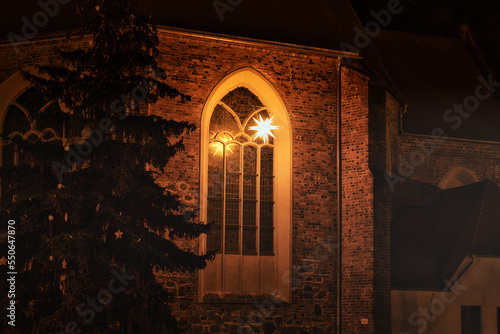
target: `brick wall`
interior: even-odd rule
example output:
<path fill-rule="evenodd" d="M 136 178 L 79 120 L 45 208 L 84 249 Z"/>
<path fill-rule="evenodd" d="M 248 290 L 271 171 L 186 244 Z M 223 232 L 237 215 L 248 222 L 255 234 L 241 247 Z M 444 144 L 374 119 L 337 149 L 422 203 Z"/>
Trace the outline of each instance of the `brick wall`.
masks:
<path fill-rule="evenodd" d="M 343 201 L 342 206 L 342 333 L 372 333 L 374 329 L 374 288 L 373 257 L 374 253 L 373 206 L 373 178 L 369 168 L 369 87 L 367 78 L 348 68 L 344 68 L 342 74 L 342 194 Z M 362 319 L 366 319 L 368 324 L 362 324 Z"/>
<path fill-rule="evenodd" d="M 9 44 L 0 45 L 0 83 L 4 81 L 21 68 L 24 69 L 37 65 L 53 65 L 57 60 L 58 53 L 61 48 L 65 49 L 82 48 L 88 45 L 86 41 L 75 38 L 69 39 L 62 37 L 54 37 L 50 38 L 44 38 L 38 39 L 30 43 L 19 45 L 19 53 L 15 52 L 13 47 Z"/>
<path fill-rule="evenodd" d="M 167 83 L 193 98 L 190 102 L 183 104 L 176 100 L 162 100 L 149 111 L 171 119 L 191 121 L 199 129 L 184 139 L 186 151 L 174 157 L 160 182 L 183 197 L 190 206 L 197 207 L 199 199 L 200 155 L 200 125 L 203 107 L 211 91 L 223 77 L 240 68 L 250 67 L 259 72 L 271 82 L 283 100 L 291 119 L 293 139 L 293 204 L 292 265 L 297 268 L 303 268 L 305 263 L 314 263 L 313 270 L 302 276 L 289 304 L 273 304 L 265 310 L 254 304 L 216 304 L 198 303 L 197 274 L 174 275 L 159 273 L 158 277 L 177 298 L 173 311 L 187 333 L 236 333 L 239 316 L 246 322 L 253 316 L 252 331 L 260 333 L 334 333 L 336 325 L 336 249 L 325 249 L 324 242 L 334 243 L 336 239 L 336 123 L 336 58 L 271 47 L 246 45 L 227 41 L 175 34 L 166 31 L 160 33 L 160 61 L 168 74 Z M 377 142 L 385 140 L 385 129 L 378 129 L 385 122 L 383 88 L 370 84 L 367 77 L 351 69 L 344 68 L 342 84 L 344 192 L 343 211 L 343 282 L 342 298 L 344 323 L 342 333 L 384 333 L 390 321 L 388 313 L 387 272 L 388 237 L 385 223 L 387 215 L 385 203 L 378 206 L 374 205 L 374 191 L 380 188 L 382 200 L 386 191 L 374 178 L 371 170 L 380 170 L 385 160 L 385 147 L 379 148 Z M 54 60 L 57 49 L 86 44 L 82 41 L 69 41 L 63 38 L 49 38 L 38 40 L 22 48 L 17 56 L 10 46 L 0 46 L 0 83 L 17 71 L 19 65 L 26 67 L 38 64 L 51 64 Z M 197 249 L 196 241 L 185 243 L 186 247 Z M 361 319 L 368 319 L 368 325 L 361 324 Z"/>
<path fill-rule="evenodd" d="M 293 210 L 292 265 L 301 269 L 308 260 L 316 260 L 315 250 L 320 249 L 319 255 L 325 259 L 317 262 L 312 271 L 303 276 L 299 285 L 293 292 L 291 304 L 274 305 L 261 312 L 256 305 L 249 304 L 225 305 L 197 303 L 196 277 L 189 277 L 188 282 L 179 284 L 179 280 L 165 278 L 179 297 L 180 303 L 175 306 L 175 313 L 193 333 L 209 332 L 213 333 L 236 332 L 239 317 L 249 322 L 256 333 L 273 333 L 276 328 L 283 333 L 333 333 L 335 326 L 335 253 L 329 253 L 321 245 L 321 240 L 335 242 L 335 231 L 334 227 L 336 195 L 335 188 L 335 114 L 336 106 L 335 73 L 336 59 L 314 56 L 271 48 L 247 46 L 234 43 L 165 34 L 161 35 L 160 59 L 166 70 L 171 84 L 183 92 L 192 96 L 192 102 L 181 105 L 174 101 L 163 101 L 154 107 L 152 112 L 171 118 L 188 120 L 200 127 L 202 109 L 211 91 L 223 77 L 240 68 L 251 67 L 259 72 L 272 83 L 283 100 L 292 123 L 293 145 Z M 186 154 L 181 154 L 171 162 L 171 166 L 190 166 L 186 169 L 171 168 L 167 173 L 169 178 L 183 180 L 194 189 L 199 189 L 199 156 L 200 134 L 198 130 L 186 139 Z"/>
<path fill-rule="evenodd" d="M 470 140 L 464 140 L 451 138 L 447 138 L 439 142 L 434 141 L 436 148 L 432 154 L 426 156 L 424 163 L 416 167 L 414 173 L 409 178 L 437 186 L 442 178 L 448 171 L 454 167 L 460 166 L 470 169 L 481 180 L 488 179 L 498 184 L 500 183 L 500 143 L 485 142 Z M 420 149 L 416 142 L 425 140 L 430 138 L 424 136 L 404 134 L 400 137 L 400 151 L 402 156 L 408 159 L 411 153 Z"/>
<path fill-rule="evenodd" d="M 418 205 L 429 206 L 437 199 L 440 189 L 438 185 L 447 172 L 456 167 L 464 167 L 472 171 L 479 181 L 488 179 L 498 184 L 500 183 L 500 143 L 484 142 L 473 140 L 465 140 L 453 138 L 444 138 L 448 134 L 444 133 L 444 136 L 436 137 L 408 134 L 398 135 L 398 145 L 393 162 L 393 176 L 400 175 L 398 168 L 402 162 L 411 164 L 412 172 L 395 184 L 393 196 L 393 215 L 396 215 L 401 205 Z M 420 154 L 424 160 L 420 163 L 415 163 L 415 157 Z M 426 142 L 425 150 L 422 149 L 422 142 Z"/>

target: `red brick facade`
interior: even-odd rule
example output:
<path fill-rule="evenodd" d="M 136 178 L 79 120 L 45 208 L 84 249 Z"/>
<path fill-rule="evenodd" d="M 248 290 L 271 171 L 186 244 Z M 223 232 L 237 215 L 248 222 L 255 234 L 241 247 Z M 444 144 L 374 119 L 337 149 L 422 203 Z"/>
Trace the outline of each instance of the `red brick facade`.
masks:
<path fill-rule="evenodd" d="M 292 263 L 298 284 L 293 290 L 291 303 L 216 304 L 198 303 L 197 275 L 174 276 L 158 275 L 166 287 L 178 297 L 174 307 L 174 313 L 187 333 L 237 333 L 238 327 L 244 332 L 275 333 L 335 333 L 337 324 L 336 309 L 336 231 L 337 213 L 336 164 L 337 56 L 318 55 L 299 50 L 250 45 L 162 32 L 160 36 L 160 61 L 168 75 L 168 83 L 192 97 L 191 102 L 183 104 L 175 100 L 162 100 L 149 111 L 168 118 L 190 121 L 198 126 L 198 131 L 185 138 L 186 152 L 178 155 L 171 161 L 170 168 L 160 182 L 184 197 L 191 206 L 196 207 L 199 199 L 200 157 L 200 125 L 203 107 L 210 93 L 220 80 L 233 71 L 248 67 L 254 69 L 271 82 L 284 102 L 292 124 L 293 144 L 293 176 Z M 369 119 L 372 112 L 383 118 L 384 101 L 374 109 L 370 108 L 370 87 L 369 78 L 345 67 L 342 72 L 343 154 L 344 171 L 343 236 L 342 332 L 351 333 L 386 332 L 390 322 L 388 292 L 388 258 L 381 257 L 376 264 L 374 257 L 379 252 L 386 256 L 389 245 L 386 237 L 379 244 L 374 237 L 387 232 L 375 226 L 376 210 L 374 206 L 374 182 L 370 167 L 371 157 L 384 152 L 370 151 Z M 0 82 L 4 81 L 17 71 L 18 64 L 25 68 L 37 64 L 50 64 L 54 59 L 58 48 L 72 46 L 76 43 L 60 39 L 42 39 L 22 48 L 17 56 L 9 45 L 0 47 Z M 383 129 L 377 136 L 386 137 Z M 377 279 L 385 280 L 382 284 L 376 283 Z M 377 314 L 376 309 L 383 310 L 383 314 Z M 385 305 L 379 305 L 378 296 Z"/>
<path fill-rule="evenodd" d="M 161 59 L 169 77 L 169 83 L 192 97 L 192 102 L 183 105 L 170 101 L 164 101 L 155 106 L 153 112 L 177 119 L 188 120 L 199 126 L 203 107 L 211 91 L 222 78 L 238 69 L 248 67 L 255 69 L 274 85 L 288 110 L 292 125 L 293 143 L 293 244 L 292 265 L 297 269 L 309 265 L 311 271 L 300 276 L 302 280 L 292 294 L 292 304 L 203 304 L 197 303 L 196 277 L 189 277 L 189 281 L 183 282 L 176 278 L 165 278 L 167 285 L 171 285 L 180 298 L 175 313 L 190 328 L 188 332 L 235 333 L 239 326 L 243 333 L 251 333 L 250 328 L 257 333 L 272 333 L 276 330 L 285 333 L 333 333 L 336 325 L 335 250 L 324 249 L 321 242 L 335 243 L 335 208 L 336 198 L 335 179 L 336 175 L 335 162 L 336 59 L 283 50 L 167 34 L 161 34 Z M 188 165 L 187 170 L 175 168 L 168 171 L 169 179 L 186 181 L 195 192 L 199 187 L 199 167 L 200 133 L 196 132 L 186 139 L 186 154 L 179 155 L 171 162 L 171 166 Z M 318 255 L 324 261 L 317 261 Z"/>
<path fill-rule="evenodd" d="M 197 275 L 158 275 L 168 289 L 178 297 L 173 309 L 186 333 L 236 333 L 239 327 L 243 333 L 335 333 L 337 325 L 337 282 L 336 263 L 338 247 L 334 247 L 337 239 L 336 128 L 338 54 L 313 52 L 298 48 L 286 48 L 260 43 L 251 44 L 221 39 L 162 31 L 160 35 L 160 62 L 166 71 L 168 84 L 193 97 L 191 101 L 183 104 L 176 100 L 162 100 L 149 111 L 167 118 L 192 122 L 199 128 L 185 139 L 186 152 L 176 155 L 160 182 L 183 197 L 186 203 L 193 207 L 198 206 L 200 183 L 200 127 L 203 108 L 212 90 L 227 75 L 241 68 L 253 68 L 272 84 L 285 104 L 292 126 L 293 143 L 292 264 L 296 271 L 302 269 L 290 303 L 275 302 L 235 303 L 198 303 Z M 435 186 L 452 166 L 463 166 L 473 170 L 480 179 L 491 179 L 498 184 L 500 145 L 449 139 L 437 144 L 435 152 L 404 182 L 396 186 L 399 197 L 391 199 L 393 195 L 384 173 L 390 170 L 397 174 L 399 158 L 408 156 L 416 147 L 415 136 L 399 135 L 399 119 L 402 108 L 382 84 L 351 67 L 343 66 L 341 83 L 342 137 L 342 333 L 389 333 L 391 321 L 390 296 L 390 223 L 394 208 L 407 202 L 415 203 L 416 199 L 410 192 L 412 182 L 424 182 Z M 55 38 L 44 38 L 23 47 L 17 56 L 10 45 L 0 45 L 0 85 L 17 72 L 19 66 L 25 68 L 38 64 L 52 64 L 58 49 L 85 43 Z M 196 242 L 186 245 L 197 250 Z"/>

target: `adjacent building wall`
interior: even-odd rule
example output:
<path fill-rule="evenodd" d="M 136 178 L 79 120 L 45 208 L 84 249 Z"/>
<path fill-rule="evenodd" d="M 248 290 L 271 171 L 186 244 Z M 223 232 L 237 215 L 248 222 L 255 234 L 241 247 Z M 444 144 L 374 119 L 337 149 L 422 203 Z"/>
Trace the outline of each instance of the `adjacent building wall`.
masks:
<path fill-rule="evenodd" d="M 500 275 L 500 259 L 475 257 L 473 263 L 450 292 L 430 291 L 392 290 L 393 317 L 392 326 L 392 334 L 422 333 L 437 334 L 445 333 L 450 334 L 461 334 L 461 306 L 481 306 L 482 312 L 482 333 L 497 333 L 497 309 L 500 305 L 500 287 L 497 282 Z"/>

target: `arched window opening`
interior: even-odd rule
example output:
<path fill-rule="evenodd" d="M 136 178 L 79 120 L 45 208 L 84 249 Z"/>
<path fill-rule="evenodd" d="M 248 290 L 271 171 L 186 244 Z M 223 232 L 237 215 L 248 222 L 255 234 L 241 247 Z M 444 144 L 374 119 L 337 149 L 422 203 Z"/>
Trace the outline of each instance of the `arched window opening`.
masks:
<path fill-rule="evenodd" d="M 253 69 L 242 69 L 228 76 L 214 89 L 205 106 L 202 120 L 201 193 L 201 219 L 213 225 L 212 229 L 200 243 L 201 251 L 217 250 L 216 259 L 209 264 L 200 277 L 200 302 L 205 294 L 218 293 L 251 293 L 274 294 L 288 301 L 291 294 L 289 278 L 291 269 L 291 135 L 289 118 L 283 103 L 271 84 Z"/>
<path fill-rule="evenodd" d="M 7 107 L 4 120 L 2 127 L 3 142 L 2 153 L 2 167 L 8 167 L 20 165 L 27 162 L 23 154 L 17 151 L 13 143 L 16 139 L 49 141 L 53 141 L 62 145 L 63 137 L 63 123 L 60 119 L 61 110 L 58 104 L 48 101 L 38 89 L 32 87 L 27 89 L 16 97 Z M 7 181 L 2 181 L 2 202 L 7 203 L 14 200 L 7 195 L 10 186 Z"/>
<path fill-rule="evenodd" d="M 265 138 L 257 137 L 258 120 L 271 120 L 269 114 L 258 98 L 246 88 L 239 87 L 226 95 L 217 106 L 213 112 L 210 124 L 208 183 L 208 210 L 207 221 L 215 223 L 207 238 L 207 250 L 216 250 L 220 253 L 231 254 L 274 256 L 274 222 L 273 218 L 274 196 L 274 173 L 273 169 L 274 151 L 272 129 Z"/>
<path fill-rule="evenodd" d="M 462 186 L 478 182 L 477 178 L 472 171 L 466 168 L 462 167 L 455 167 L 447 172 L 443 177 L 440 182 L 438 186 L 442 189 L 448 189 Z"/>

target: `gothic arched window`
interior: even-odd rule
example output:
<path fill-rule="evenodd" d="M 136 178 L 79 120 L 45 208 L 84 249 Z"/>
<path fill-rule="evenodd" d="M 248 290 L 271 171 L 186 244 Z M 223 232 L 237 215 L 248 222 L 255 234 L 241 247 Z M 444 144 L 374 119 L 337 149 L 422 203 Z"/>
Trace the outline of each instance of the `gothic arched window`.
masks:
<path fill-rule="evenodd" d="M 252 72 L 240 71 L 219 85 L 206 107 L 203 126 L 202 173 L 202 219 L 214 225 L 203 244 L 202 251 L 217 250 L 216 260 L 207 266 L 202 277 L 202 293 L 218 292 L 237 293 L 271 293 L 279 295 L 285 299 L 289 298 L 287 269 L 289 269 L 291 238 L 290 218 L 291 182 L 290 135 L 288 117 L 281 101 L 269 84 Z M 238 79 L 238 74 L 245 74 L 246 81 L 237 83 L 228 89 L 223 87 Z"/>
<path fill-rule="evenodd" d="M 63 129 L 63 125 L 58 116 L 61 112 L 59 105 L 48 101 L 38 89 L 32 87 L 27 89 L 16 97 L 14 100 L 9 102 L 7 108 L 2 126 L 2 133 L 3 141 L 1 165 L 5 167 L 20 165 L 27 162 L 21 153 L 17 151 L 13 143 L 16 139 L 50 141 L 54 141 L 62 145 Z M 7 194 L 9 186 L 6 182 L 2 182 L 2 200 L 8 202 L 12 200 Z"/>
<path fill-rule="evenodd" d="M 274 231 L 273 210 L 274 204 L 273 145 L 272 130 L 262 138 L 258 136 L 258 122 L 270 120 L 269 114 L 259 99 L 246 88 L 240 87 L 227 94 L 217 105 L 212 115 L 210 126 L 208 181 L 208 210 L 207 221 L 215 223 L 207 239 L 207 250 L 217 250 L 224 254 L 240 254 L 250 256 L 274 256 Z"/>
<path fill-rule="evenodd" d="M 448 189 L 462 186 L 478 182 L 479 181 L 472 171 L 466 168 L 462 167 L 454 167 L 447 172 L 442 178 L 438 185 L 442 189 Z"/>

